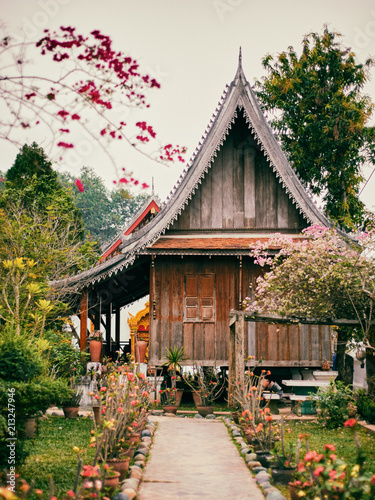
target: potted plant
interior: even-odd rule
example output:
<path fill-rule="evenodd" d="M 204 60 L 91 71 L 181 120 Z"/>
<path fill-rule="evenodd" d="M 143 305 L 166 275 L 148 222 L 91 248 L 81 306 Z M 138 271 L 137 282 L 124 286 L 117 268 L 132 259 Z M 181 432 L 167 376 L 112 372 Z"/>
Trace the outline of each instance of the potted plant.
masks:
<path fill-rule="evenodd" d="M 271 452 L 272 457 L 271 462 L 271 474 L 274 481 L 276 483 L 284 485 L 288 485 L 291 480 L 296 468 L 295 464 L 299 462 L 299 453 L 301 445 L 301 441 L 299 439 L 296 447 L 292 442 L 287 448 L 284 439 L 285 426 L 283 417 L 281 417 L 280 434 L 280 441 L 276 442 L 274 448 Z"/>
<path fill-rule="evenodd" d="M 169 388 L 161 389 L 159 392 L 163 410 L 167 413 L 171 413 L 176 414 L 178 406 L 176 402 L 176 388 L 171 387 L 173 388 Z"/>
<path fill-rule="evenodd" d="M 62 406 L 64 414 L 66 418 L 76 418 L 78 415 L 80 402 L 82 397 L 82 391 L 77 388 L 71 387 L 67 395 L 61 399 L 60 404 Z"/>
<path fill-rule="evenodd" d="M 179 348 L 175 347 L 170 348 L 172 349 L 166 349 L 166 353 L 167 361 L 161 365 L 166 367 L 171 376 L 171 382 L 172 388 L 176 388 L 176 403 L 178 407 L 180 403 L 182 398 L 183 393 L 183 389 L 177 389 L 176 385 L 177 375 L 181 376 L 182 372 L 182 368 L 181 363 L 184 359 L 184 347 Z"/>
<path fill-rule="evenodd" d="M 102 332 L 99 330 L 94 330 L 90 333 L 89 338 L 89 348 L 90 352 L 91 362 L 100 362 L 101 358 L 102 346 Z"/>
<path fill-rule="evenodd" d="M 190 382 L 189 378 L 184 379 L 194 393 L 198 395 L 200 404 L 196 405 L 199 414 L 204 417 L 213 412 L 213 407 L 214 403 L 220 396 L 224 390 L 224 384 L 217 374 L 215 367 L 204 367 L 195 365 L 195 372 L 193 378 L 195 384 Z"/>

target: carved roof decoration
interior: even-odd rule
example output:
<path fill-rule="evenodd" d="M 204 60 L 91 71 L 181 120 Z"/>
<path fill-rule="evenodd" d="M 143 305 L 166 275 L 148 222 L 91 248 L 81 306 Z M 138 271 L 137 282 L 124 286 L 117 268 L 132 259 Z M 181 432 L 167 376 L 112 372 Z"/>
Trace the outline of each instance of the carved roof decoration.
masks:
<path fill-rule="evenodd" d="M 216 109 L 198 145 L 173 189 L 161 207 L 160 212 L 147 224 L 137 231 L 122 237 L 123 243 L 120 248 L 121 253 L 95 267 L 65 281 L 77 289 L 82 288 L 82 283 L 93 284 L 106 279 L 134 264 L 135 260 L 142 255 L 150 253 L 150 248 L 174 223 L 194 195 L 205 175 L 211 167 L 216 157 L 240 111 L 244 114 L 248 127 L 267 159 L 269 165 L 286 191 L 292 202 L 307 221 L 312 224 L 320 224 L 327 227 L 334 226 L 316 206 L 287 160 L 260 108 L 253 91 L 244 74 L 240 55 L 237 71 L 234 79 L 231 84 L 226 86 Z"/>

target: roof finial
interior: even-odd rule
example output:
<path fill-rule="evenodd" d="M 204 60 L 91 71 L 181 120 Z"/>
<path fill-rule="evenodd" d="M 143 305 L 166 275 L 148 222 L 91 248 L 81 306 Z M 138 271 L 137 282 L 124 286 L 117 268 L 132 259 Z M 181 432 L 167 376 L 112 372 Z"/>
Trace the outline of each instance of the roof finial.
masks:
<path fill-rule="evenodd" d="M 154 196 L 154 177 L 152 177 L 152 196 Z"/>
<path fill-rule="evenodd" d="M 238 66 L 237 71 L 235 76 L 234 81 L 238 81 L 239 77 L 240 79 L 242 74 L 243 76 L 242 59 L 242 49 L 240 45 L 239 51 Z"/>
<path fill-rule="evenodd" d="M 240 45 L 239 52 L 239 60 L 238 64 L 239 68 L 242 68 L 242 49 Z"/>

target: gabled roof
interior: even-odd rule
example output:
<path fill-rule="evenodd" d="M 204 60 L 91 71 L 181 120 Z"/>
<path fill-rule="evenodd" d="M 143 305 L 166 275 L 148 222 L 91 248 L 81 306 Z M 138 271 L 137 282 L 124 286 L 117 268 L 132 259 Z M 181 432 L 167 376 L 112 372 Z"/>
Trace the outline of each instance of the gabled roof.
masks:
<path fill-rule="evenodd" d="M 237 117 L 240 110 L 242 110 L 249 128 L 280 182 L 299 211 L 310 224 L 318 224 L 328 227 L 334 226 L 315 205 L 288 162 L 258 104 L 254 93 L 244 74 L 240 55 L 238 67 L 235 77 L 231 84 L 227 86 L 204 134 L 179 180 L 163 204 L 159 213 L 149 224 L 135 232 L 124 237 L 120 255 L 70 279 L 71 284 L 89 280 L 92 284 L 105 279 L 119 272 L 123 269 L 133 264 L 134 260 L 155 242 L 168 230 L 194 195 L 205 175 L 211 167 L 233 124 Z"/>
<path fill-rule="evenodd" d="M 115 253 L 119 248 L 123 240 L 123 236 L 127 236 L 135 231 L 140 227 L 142 223 L 146 222 L 147 214 L 155 214 L 160 212 L 160 199 L 156 195 L 152 194 L 145 202 L 136 213 L 123 227 L 119 232 L 117 236 L 104 246 L 100 260 L 103 261 L 107 259 L 110 255 Z"/>

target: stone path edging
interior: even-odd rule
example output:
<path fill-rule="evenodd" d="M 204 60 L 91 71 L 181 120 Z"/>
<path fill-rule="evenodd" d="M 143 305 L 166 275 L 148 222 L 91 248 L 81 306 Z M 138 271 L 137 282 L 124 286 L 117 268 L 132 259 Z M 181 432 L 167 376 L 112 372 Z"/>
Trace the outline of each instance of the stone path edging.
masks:
<path fill-rule="evenodd" d="M 286 500 L 279 490 L 271 484 L 271 477 L 266 468 L 263 467 L 257 459 L 256 455 L 250 448 L 243 438 L 239 426 L 236 425 L 231 418 L 222 419 L 226 425 L 229 432 L 232 437 L 237 443 L 241 447 L 240 452 L 241 455 L 244 459 L 248 468 L 255 474 L 255 479 L 260 487 L 261 487 L 267 500 Z"/>

